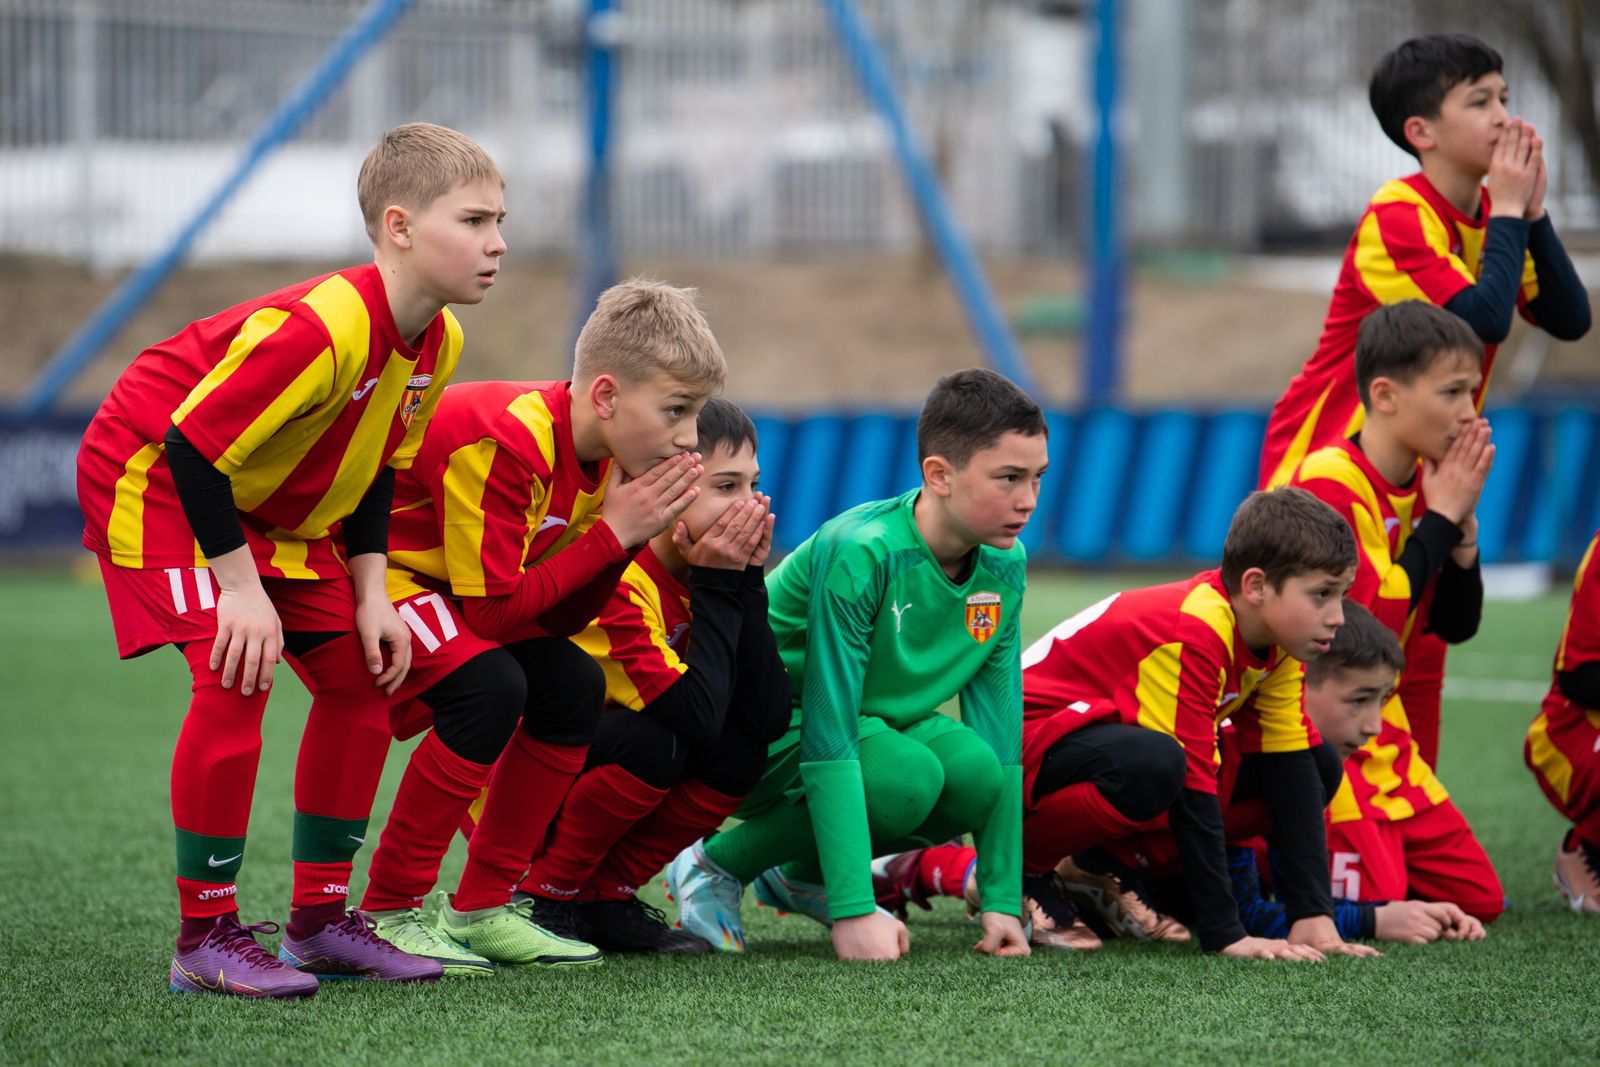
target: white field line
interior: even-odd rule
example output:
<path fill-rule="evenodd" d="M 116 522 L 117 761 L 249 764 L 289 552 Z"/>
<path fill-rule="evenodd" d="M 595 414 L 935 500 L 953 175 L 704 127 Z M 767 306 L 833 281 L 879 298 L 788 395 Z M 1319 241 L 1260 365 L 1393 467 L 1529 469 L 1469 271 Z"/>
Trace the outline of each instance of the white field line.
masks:
<path fill-rule="evenodd" d="M 1523 678 L 1464 677 L 1447 675 L 1442 695 L 1448 700 L 1485 703 L 1520 703 L 1536 709 L 1549 691 L 1550 680 L 1534 681 Z"/>

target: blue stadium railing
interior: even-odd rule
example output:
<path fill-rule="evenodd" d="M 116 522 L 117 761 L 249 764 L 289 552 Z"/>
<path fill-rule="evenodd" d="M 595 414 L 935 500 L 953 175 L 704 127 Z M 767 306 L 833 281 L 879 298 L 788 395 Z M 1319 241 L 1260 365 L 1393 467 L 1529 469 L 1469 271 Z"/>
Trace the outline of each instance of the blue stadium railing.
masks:
<path fill-rule="evenodd" d="M 1170 409 L 1141 412 L 1104 408 L 1082 413 L 1050 413 L 1051 464 L 1036 515 L 1023 536 L 1034 560 L 1096 566 L 1204 563 L 1217 559 L 1233 508 L 1253 487 L 1266 415 L 1253 411 L 1196 412 Z M 1487 562 L 1546 561 L 1572 568 L 1600 521 L 1600 410 L 1590 407 L 1510 407 L 1489 411 L 1498 455 L 1479 511 L 1481 551 Z M 764 488 L 774 499 L 779 547 L 792 548 L 831 516 L 859 502 L 893 495 L 918 483 L 914 415 L 876 411 L 758 416 Z M 0 551 L 72 545 L 82 529 L 74 498 L 74 453 L 88 415 L 35 418 L 0 417 Z"/>

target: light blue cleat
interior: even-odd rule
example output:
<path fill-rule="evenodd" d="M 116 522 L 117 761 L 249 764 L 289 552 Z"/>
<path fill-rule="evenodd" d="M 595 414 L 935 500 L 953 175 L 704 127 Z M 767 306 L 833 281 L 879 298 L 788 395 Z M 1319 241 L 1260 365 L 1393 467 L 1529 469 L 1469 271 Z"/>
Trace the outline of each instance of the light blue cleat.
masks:
<path fill-rule="evenodd" d="M 754 880 L 753 889 L 758 904 L 776 909 L 780 914 L 791 913 L 804 916 L 830 928 L 833 921 L 829 913 L 826 889 L 823 885 L 801 881 L 785 875 L 780 866 L 775 866 L 763 872 Z"/>
<path fill-rule="evenodd" d="M 668 867 L 666 885 L 668 896 L 678 904 L 680 917 L 679 925 L 688 932 L 704 939 L 716 950 L 737 953 L 745 951 L 745 937 L 740 912 L 743 884 L 706 856 L 703 838 L 682 851 Z"/>

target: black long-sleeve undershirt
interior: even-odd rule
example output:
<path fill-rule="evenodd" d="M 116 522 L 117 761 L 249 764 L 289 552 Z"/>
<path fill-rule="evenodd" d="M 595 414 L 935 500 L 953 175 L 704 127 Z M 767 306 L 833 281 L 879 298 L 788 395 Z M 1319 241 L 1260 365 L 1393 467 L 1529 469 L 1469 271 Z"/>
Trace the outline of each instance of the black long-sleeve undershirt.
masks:
<path fill-rule="evenodd" d="M 1528 248 L 1530 224 L 1521 218 L 1496 215 L 1488 220 L 1476 283 L 1460 291 L 1445 304 L 1445 308 L 1464 320 L 1485 343 L 1494 344 L 1504 341 L 1509 334 L 1523 271 L 1524 256 Z"/>
<path fill-rule="evenodd" d="M 396 472 L 392 467 L 384 466 L 353 512 L 342 521 L 341 530 L 347 558 L 369 553 L 387 554 L 390 513 L 394 494 Z"/>
<path fill-rule="evenodd" d="M 1333 915 L 1323 810 L 1326 802 L 1321 777 L 1311 751 L 1251 754 L 1243 759 L 1254 766 L 1260 792 L 1269 812 L 1274 830 L 1273 838 L 1279 854 L 1278 893 L 1290 924 L 1304 918 Z"/>
<path fill-rule="evenodd" d="M 1538 294 L 1527 306 L 1527 310 L 1541 328 L 1558 340 L 1573 341 L 1585 336 L 1591 325 L 1592 315 L 1587 293 L 1554 229 L 1553 224 L 1547 214 L 1531 224 L 1528 241 L 1528 249 L 1532 256 L 1538 281 Z"/>
<path fill-rule="evenodd" d="M 1481 620 L 1484 590 L 1479 562 L 1476 558 L 1470 567 L 1463 568 L 1448 557 L 1439 573 L 1427 621 L 1427 629 L 1449 644 L 1458 644 L 1469 640 L 1476 635 Z"/>
<path fill-rule="evenodd" d="M 752 737 L 770 743 L 782 735 L 789 723 L 792 694 L 791 683 L 779 653 L 777 641 L 768 621 L 769 603 L 763 566 L 749 566 L 745 572 L 741 592 L 744 620 L 739 635 L 730 713 L 741 717 L 744 727 Z"/>
<path fill-rule="evenodd" d="M 1463 534 L 1459 526 L 1437 512 L 1427 510 L 1412 532 L 1397 561 L 1408 578 L 1410 590 L 1410 608 L 1415 609 L 1428 585 L 1449 560 L 1451 551 L 1462 541 Z"/>
<path fill-rule="evenodd" d="M 1558 672 L 1556 676 L 1558 688 L 1567 699 L 1584 708 L 1594 710 L 1600 710 L 1600 661 L 1592 661 L 1581 665 L 1571 670 Z"/>
<path fill-rule="evenodd" d="M 690 747 L 706 746 L 717 739 L 725 727 L 735 673 L 735 653 L 739 645 L 745 617 L 741 594 L 744 572 L 717 568 L 691 567 L 685 584 L 689 587 L 693 629 L 689 646 L 684 656 L 686 670 L 662 693 L 642 709 L 642 713 L 660 721 Z"/>
<path fill-rule="evenodd" d="M 176 425 L 171 425 L 164 436 L 165 453 L 181 506 L 203 554 L 210 560 L 236 549 L 247 543 L 232 492 L 231 480 L 202 455 Z"/>
<path fill-rule="evenodd" d="M 1221 808 L 1216 795 L 1185 787 L 1169 813 L 1170 824 L 1176 843 L 1201 947 L 1205 952 L 1217 952 L 1247 936 L 1232 891 Z"/>

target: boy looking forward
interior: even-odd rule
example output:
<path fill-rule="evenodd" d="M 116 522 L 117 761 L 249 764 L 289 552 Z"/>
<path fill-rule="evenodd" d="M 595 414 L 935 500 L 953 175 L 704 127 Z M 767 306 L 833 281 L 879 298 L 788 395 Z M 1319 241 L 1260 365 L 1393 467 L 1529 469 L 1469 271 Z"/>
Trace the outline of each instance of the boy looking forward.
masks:
<path fill-rule="evenodd" d="M 1323 822 L 1324 788 L 1312 750 L 1319 742 L 1303 718 L 1303 662 L 1326 652 L 1342 620 L 1342 596 L 1355 574 L 1355 547 L 1349 531 L 1333 510 L 1300 489 L 1256 493 L 1241 504 L 1229 527 L 1221 567 L 1182 581 L 1113 595 L 1060 624 L 1023 654 L 1024 886 L 1036 942 L 1064 948 L 1093 947 L 1065 893 L 1057 866 L 1064 858 L 1159 828 L 1164 818 L 1176 842 L 1202 950 L 1238 957 L 1319 960 L 1328 952 L 1364 955 L 1372 950 L 1343 942 L 1332 923 Z M 1249 796 L 1262 798 L 1284 846 L 1285 890 L 1292 925 L 1287 940 L 1250 937 L 1240 923 L 1226 863 L 1223 805 Z M 1217 733 L 1220 720 L 1232 717 L 1242 755 L 1232 789 L 1219 786 Z"/>
<path fill-rule="evenodd" d="M 1541 710 L 1526 733 L 1525 760 L 1548 799 L 1573 825 L 1557 848 L 1554 869 L 1555 884 L 1574 912 L 1600 915 L 1600 550 L 1599 532 L 1589 544 L 1576 575 L 1570 611 L 1555 654 L 1552 685 Z"/>
<path fill-rule="evenodd" d="M 181 650 L 195 681 L 173 758 L 172 789 L 181 924 L 169 980 L 172 990 L 290 998 L 315 994 L 318 974 L 383 979 L 437 978 L 439 964 L 406 956 L 371 934 L 365 916 L 344 909 L 353 854 L 362 842 L 389 741 L 384 726 L 389 696 L 405 682 L 410 656 L 409 633 L 383 590 L 389 505 L 396 471 L 409 467 L 461 351 L 461 330 L 445 305 L 482 301 L 506 248 L 497 229 L 504 215 L 501 175 L 482 149 L 454 131 L 420 122 L 390 130 L 364 160 L 358 183 L 360 205 L 375 249 L 374 263 L 315 278 L 221 312 L 144 351 L 125 371 L 92 421 L 79 454 L 79 496 L 86 520 L 84 544 L 98 555 L 122 658 L 171 643 Z M 287 658 L 313 695 L 295 777 L 294 888 L 287 934 L 278 961 L 254 940 L 276 924 L 240 925 L 236 898 L 268 692 L 279 657 Z"/>
<path fill-rule="evenodd" d="M 770 750 L 765 775 L 740 811 L 746 822 L 680 853 L 667 874 L 685 929 L 734 952 L 744 948 L 739 909 L 744 884 L 757 880 L 757 899 L 826 923 L 840 959 L 895 960 L 909 949 L 904 924 L 875 907 L 871 867 L 874 852 L 893 852 L 901 838 L 940 841 L 971 830 L 976 836 L 984 908 L 979 951 L 1009 956 L 1029 953 L 1019 919 L 1020 723 L 1019 611 L 1025 584 L 1025 551 L 1016 540 L 1036 506 L 1039 482 L 1047 465 L 1046 426 L 1040 409 L 1008 380 L 987 370 L 966 370 L 943 377 L 928 396 L 917 426 L 923 485 L 901 496 L 856 507 L 830 521 L 782 562 L 769 579 L 772 627 L 796 692 L 791 728 Z M 940 704 L 959 695 L 962 722 L 939 714 Z"/>
<path fill-rule="evenodd" d="M 1293 481 L 1335 508 L 1351 527 L 1359 547 L 1357 577 L 1347 597 L 1369 610 L 1400 639 L 1408 654 L 1424 636 L 1456 644 L 1476 634 L 1484 596 L 1478 561 L 1475 508 L 1494 457 L 1489 428 L 1472 403 L 1481 382 L 1482 345 L 1466 324 L 1448 312 L 1419 300 L 1379 307 L 1361 324 L 1354 368 L 1367 419 L 1357 434 L 1308 455 Z M 1436 709 L 1443 679 L 1408 684 L 1402 671 L 1399 694 L 1385 704 L 1379 735 L 1347 760 L 1345 780 L 1329 809 L 1329 843 L 1335 892 L 1352 899 L 1402 899 L 1410 893 L 1458 903 L 1483 922 L 1491 922 L 1504 907 L 1500 885 L 1491 864 L 1415 743 L 1408 714 L 1412 698 Z"/>
<path fill-rule="evenodd" d="M 1458 33 L 1409 39 L 1388 53 L 1376 67 L 1368 89 L 1372 108 L 1387 137 L 1420 162 L 1420 172 L 1387 183 L 1373 196 L 1349 243 L 1318 347 L 1274 407 L 1268 425 L 1260 472 L 1262 488 L 1286 483 L 1305 456 L 1360 429 L 1363 413 L 1352 364 L 1357 332 L 1363 319 L 1376 307 L 1414 298 L 1427 301 L 1458 315 L 1484 343 L 1483 384 L 1489 380 L 1497 344 L 1507 339 L 1514 309 L 1558 340 L 1575 340 L 1588 331 L 1591 316 L 1588 298 L 1543 206 L 1548 179 L 1542 141 L 1531 127 L 1506 111 L 1507 91 L 1500 55 L 1480 40 Z M 1440 709 L 1423 698 L 1443 684 L 1445 643 L 1425 637 L 1407 645 L 1408 670 L 1402 693 L 1423 759 L 1437 766 Z M 1482 384 L 1474 399 L 1482 411 Z"/>
<path fill-rule="evenodd" d="M 711 946 L 693 933 L 669 928 L 658 911 L 637 898 L 636 890 L 684 848 L 718 828 L 756 784 L 765 768 L 767 748 L 789 727 L 790 685 L 770 627 L 764 574 L 773 523 L 768 498 L 759 492 L 756 427 L 736 404 L 714 396 L 698 414 L 698 448 L 704 460 L 699 495 L 672 528 L 656 535 L 638 554 L 595 621 L 575 641 L 605 670 L 607 703 L 588 760 L 519 890 L 533 898 L 533 920 L 552 932 L 591 942 L 604 951 L 705 952 Z"/>
<path fill-rule="evenodd" d="M 565 965 L 599 962 L 594 946 L 551 935 L 531 921 L 531 903 L 510 899 L 586 757 L 603 705 L 606 681 L 596 663 L 572 641 L 603 608 L 627 566 L 650 538 L 673 524 L 697 496 L 696 414 L 724 380 L 727 365 L 691 290 L 635 279 L 603 292 L 578 339 L 571 382 L 463 384 L 448 390 L 412 468 L 397 484 L 388 588 L 418 643 L 413 672 L 426 676 L 429 689 L 393 708 L 393 729 L 400 738 L 434 727 L 414 750 L 373 860 L 363 906 L 375 915 L 379 934 L 414 952 L 439 958 L 454 975 L 486 974 L 489 963 Z M 451 839 L 475 803 L 477 822 L 458 889 L 424 919 L 420 905 L 433 886 Z"/>

